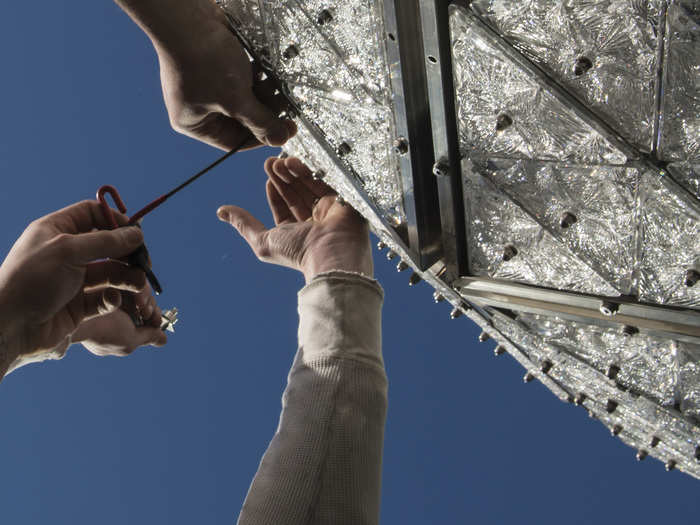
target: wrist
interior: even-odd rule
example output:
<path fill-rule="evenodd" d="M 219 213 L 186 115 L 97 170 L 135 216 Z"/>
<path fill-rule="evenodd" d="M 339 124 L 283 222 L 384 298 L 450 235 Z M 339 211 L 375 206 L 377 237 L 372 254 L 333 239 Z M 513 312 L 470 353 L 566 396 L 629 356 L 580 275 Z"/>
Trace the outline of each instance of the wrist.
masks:
<path fill-rule="evenodd" d="M 373 278 L 373 264 L 369 248 L 361 247 L 357 249 L 353 249 L 346 246 L 340 247 L 342 251 L 338 254 L 335 250 L 331 250 L 332 253 L 327 252 L 311 253 L 302 261 L 301 269 L 307 284 L 311 282 L 316 275 L 333 271 L 340 271 L 364 275 L 364 277 Z"/>

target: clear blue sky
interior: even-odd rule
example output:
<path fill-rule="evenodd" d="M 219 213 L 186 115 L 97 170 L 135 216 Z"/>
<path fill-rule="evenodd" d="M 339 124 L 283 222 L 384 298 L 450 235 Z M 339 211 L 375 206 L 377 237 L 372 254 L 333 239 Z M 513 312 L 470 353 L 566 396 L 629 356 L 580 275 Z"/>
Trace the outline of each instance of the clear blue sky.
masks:
<path fill-rule="evenodd" d="M 143 225 L 156 272 L 165 288 L 160 305 L 180 307 L 182 321 L 166 348 L 140 350 L 128 359 L 100 359 L 75 346 L 63 361 L 19 369 L 0 384 L 0 522 L 7 524 L 221 524 L 234 522 L 258 463 L 276 427 L 286 375 L 295 350 L 296 294 L 302 279 L 291 271 L 258 263 L 232 229 L 215 219 L 218 204 L 241 204 L 269 223 L 261 162 L 272 151 L 258 151 L 237 156 L 148 218 Z M 464 319 L 449 321 L 449 306 L 433 304 L 429 286 L 407 287 L 408 274 L 397 274 L 382 254 L 376 257 L 377 275 L 386 291 L 384 314 L 384 349 L 390 383 L 390 404 L 385 440 L 382 524 L 697 524 L 700 507 L 699 482 L 679 472 L 666 473 L 658 460 L 635 461 L 634 453 L 579 408 L 563 404 L 538 383 L 522 384 L 523 369 L 509 357 L 494 358 L 491 343 L 478 344 L 476 327 Z M 108 0 L 84 2 L 8 2 L 0 18 L 2 127 L 0 131 L 0 169 L 4 182 L 0 197 L 0 243 L 3 255 L 30 220 L 74 201 L 93 197 L 100 184 L 115 184 L 133 211 L 215 158 L 218 152 L 170 131 L 162 103 L 155 56 L 141 32 Z"/>

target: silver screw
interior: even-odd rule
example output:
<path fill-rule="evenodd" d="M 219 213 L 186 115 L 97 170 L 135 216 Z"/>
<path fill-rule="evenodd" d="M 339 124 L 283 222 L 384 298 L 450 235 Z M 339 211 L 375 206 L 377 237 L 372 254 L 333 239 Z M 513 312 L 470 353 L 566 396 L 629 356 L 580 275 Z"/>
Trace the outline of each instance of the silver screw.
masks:
<path fill-rule="evenodd" d="M 616 436 L 620 434 L 623 429 L 622 425 L 618 424 L 615 424 L 611 430 L 611 434 L 614 436 Z"/>
<path fill-rule="evenodd" d="M 617 303 L 610 301 L 603 301 L 600 306 L 599 309 L 602 314 L 609 317 L 614 315 L 618 312 L 620 305 Z"/>
<path fill-rule="evenodd" d="M 402 272 L 409 268 L 409 266 L 405 261 L 401 260 L 396 266 L 397 272 Z"/>
<path fill-rule="evenodd" d="M 643 449 L 640 449 L 637 451 L 636 458 L 639 462 L 640 461 L 644 460 L 648 455 L 648 451 L 647 451 Z"/>
<path fill-rule="evenodd" d="M 419 273 L 414 272 L 409 279 L 409 286 L 414 286 L 422 281 L 422 277 Z"/>
<path fill-rule="evenodd" d="M 326 176 L 326 172 L 323 170 L 317 170 L 313 172 L 312 177 L 314 180 L 319 181 L 323 180 Z"/>
<path fill-rule="evenodd" d="M 666 471 L 669 472 L 675 469 L 677 463 L 675 460 L 671 459 L 666 462 L 665 467 Z"/>
<path fill-rule="evenodd" d="M 459 318 L 462 314 L 462 311 L 457 307 L 455 307 L 450 313 L 450 318 L 454 320 L 455 319 Z"/>
<path fill-rule="evenodd" d="M 478 337 L 478 341 L 481 343 L 488 341 L 491 337 L 488 333 L 484 332 L 482 332 Z"/>
<path fill-rule="evenodd" d="M 523 378 L 523 382 L 525 383 L 529 383 L 535 379 L 535 377 L 531 372 L 527 372 L 524 376 Z"/>
<path fill-rule="evenodd" d="M 383 250 L 388 246 L 383 241 L 379 241 L 376 246 L 377 246 L 377 249 L 381 251 L 382 250 Z"/>
<path fill-rule="evenodd" d="M 504 346 L 498 345 L 494 350 L 494 354 L 495 356 L 499 356 L 505 353 L 506 352 L 506 348 Z"/>
<path fill-rule="evenodd" d="M 390 250 L 389 250 L 386 255 L 387 260 L 393 260 L 396 256 L 397 255 L 394 251 Z"/>
<path fill-rule="evenodd" d="M 433 298 L 435 302 L 435 303 L 439 303 L 445 300 L 444 296 L 438 292 L 436 290 L 433 294 Z"/>
<path fill-rule="evenodd" d="M 399 155 L 403 155 L 407 153 L 409 149 L 409 144 L 406 138 L 400 137 L 394 141 L 393 146 L 394 151 Z"/>
<path fill-rule="evenodd" d="M 433 174 L 438 177 L 448 176 L 450 172 L 450 167 L 446 160 L 439 160 L 434 164 L 433 169 Z"/>
<path fill-rule="evenodd" d="M 351 146 L 346 142 L 342 142 L 338 147 L 336 151 L 339 156 L 342 157 L 347 156 L 352 150 Z"/>

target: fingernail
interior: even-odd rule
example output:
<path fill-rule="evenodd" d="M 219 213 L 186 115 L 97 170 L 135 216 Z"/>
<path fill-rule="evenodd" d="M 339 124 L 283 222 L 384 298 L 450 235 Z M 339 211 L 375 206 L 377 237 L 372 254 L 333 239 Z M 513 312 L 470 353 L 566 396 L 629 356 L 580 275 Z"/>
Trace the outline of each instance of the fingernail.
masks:
<path fill-rule="evenodd" d="M 229 222 L 229 215 L 227 211 L 223 208 L 219 208 L 217 211 L 217 216 L 221 221 L 225 222 Z"/>
<path fill-rule="evenodd" d="M 126 228 L 125 235 L 126 239 L 129 244 L 137 244 L 143 242 L 143 236 L 142 232 L 140 228 L 135 226 L 131 226 Z"/>

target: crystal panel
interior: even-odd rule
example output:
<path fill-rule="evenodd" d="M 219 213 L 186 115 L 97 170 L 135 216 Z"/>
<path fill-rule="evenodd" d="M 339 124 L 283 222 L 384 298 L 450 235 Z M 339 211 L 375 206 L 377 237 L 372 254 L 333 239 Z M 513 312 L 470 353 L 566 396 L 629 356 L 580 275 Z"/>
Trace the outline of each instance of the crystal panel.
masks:
<path fill-rule="evenodd" d="M 671 164 L 669 167 L 675 179 L 700 200 L 700 162 L 694 163 L 682 162 Z"/>
<path fill-rule="evenodd" d="M 572 253 L 489 181 L 477 173 L 469 160 L 463 161 L 463 175 L 464 197 L 467 210 L 468 251 L 470 258 L 471 273 L 498 279 L 505 279 L 565 290 L 585 292 L 608 296 L 615 296 L 620 294 L 590 268 L 577 259 Z"/>
<path fill-rule="evenodd" d="M 677 305 L 695 308 L 700 308 L 700 286 L 687 286 L 685 276 L 687 271 L 693 269 L 700 271 L 700 214 L 697 206 L 673 192 L 657 174 L 646 171 L 641 178 L 640 195 L 641 222 L 640 227 L 639 297 L 643 302 Z"/>
<path fill-rule="evenodd" d="M 501 33 L 520 50 L 642 151 L 652 151 L 655 114 L 655 87 L 658 66 L 657 51 L 659 46 L 658 29 L 662 0 L 593 0 L 589 1 L 553 0 L 524 1 L 520 0 L 474 0 L 470 5 L 475 12 Z"/>
<path fill-rule="evenodd" d="M 632 291 L 632 282 L 636 259 L 637 208 L 636 203 L 639 170 L 612 166 L 571 166 L 563 164 L 491 159 L 482 172 L 487 176 L 516 203 L 520 205 L 578 257 L 601 275 L 623 295 L 630 295 Z"/>
<path fill-rule="evenodd" d="M 450 17 L 456 102 L 461 150 L 515 158 L 554 160 L 581 163 L 621 164 L 627 160 L 624 154 L 611 145 L 601 134 L 585 123 L 571 107 L 567 106 L 551 93 L 534 74 L 507 56 L 480 22 L 463 9 L 453 9 Z"/>
<path fill-rule="evenodd" d="M 660 156 L 664 159 L 677 161 L 700 160 L 700 3 L 696 0 L 672 0 L 668 8 L 666 35 L 664 83 L 664 95 L 662 107 Z"/>

